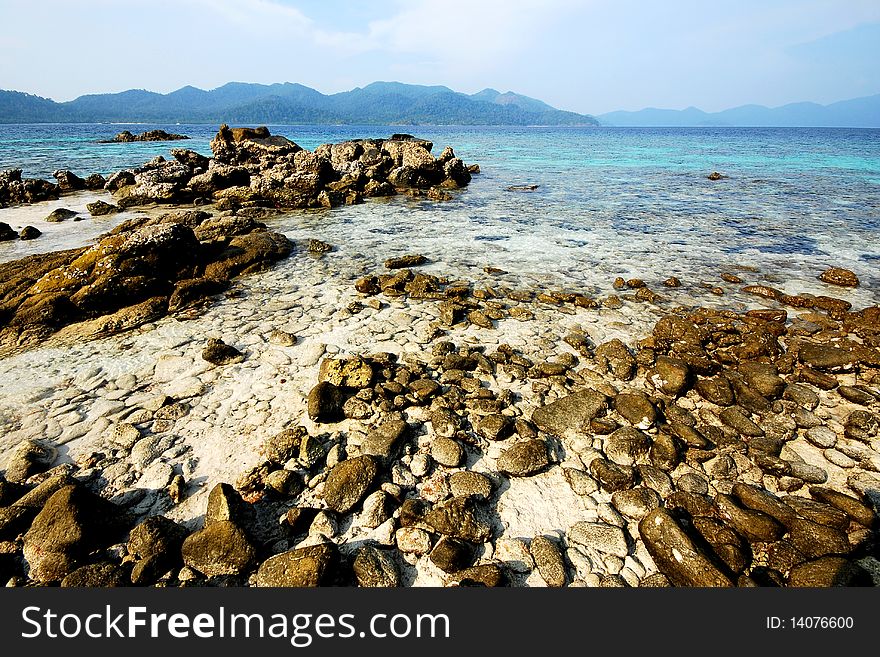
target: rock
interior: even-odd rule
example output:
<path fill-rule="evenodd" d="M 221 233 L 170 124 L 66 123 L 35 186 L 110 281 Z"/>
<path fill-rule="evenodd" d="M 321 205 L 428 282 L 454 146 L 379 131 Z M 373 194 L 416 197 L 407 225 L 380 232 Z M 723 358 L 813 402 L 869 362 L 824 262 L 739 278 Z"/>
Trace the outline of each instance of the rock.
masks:
<path fill-rule="evenodd" d="M 791 525 L 789 539 L 794 546 L 805 556 L 809 558 L 816 558 L 831 554 L 846 555 L 851 549 L 845 533 L 838 529 L 824 525 L 802 518 L 795 518 Z"/>
<path fill-rule="evenodd" d="M 239 350 L 232 346 L 225 343 L 220 339 L 213 338 L 208 341 L 207 345 L 202 352 L 202 359 L 215 365 L 224 365 L 243 362 L 245 357 Z"/>
<path fill-rule="evenodd" d="M 57 208 L 50 213 L 44 220 L 51 223 L 56 223 L 71 219 L 77 216 L 78 212 L 63 208 Z"/>
<path fill-rule="evenodd" d="M 818 276 L 819 280 L 829 284 L 845 287 L 858 287 L 860 283 L 859 279 L 855 273 L 849 270 L 837 267 L 830 267 Z"/>
<path fill-rule="evenodd" d="M 867 572 L 857 564 L 843 557 L 825 557 L 801 564 L 792 569 L 788 579 L 788 586 L 793 587 L 825 588 L 829 587 L 863 585 L 871 585 L 871 579 Z"/>
<path fill-rule="evenodd" d="M 260 565 L 254 581 L 257 587 L 296 588 L 308 587 L 313 588 L 324 583 L 332 573 L 333 567 L 337 558 L 337 550 L 333 544 L 324 543 L 318 545 L 296 548 L 269 558 Z"/>
<path fill-rule="evenodd" d="M 742 536 L 752 542 L 771 542 L 780 539 L 786 530 L 770 516 L 762 512 L 739 507 L 729 495 L 718 494 L 714 500 L 720 516 Z"/>
<path fill-rule="evenodd" d="M 436 437 L 431 445 L 431 457 L 438 463 L 447 467 L 458 467 L 464 458 L 464 449 L 458 442 L 450 438 L 440 437 Z"/>
<path fill-rule="evenodd" d="M 87 588 L 112 588 L 126 586 L 131 583 L 127 571 L 115 563 L 105 561 L 80 567 L 69 574 L 61 581 L 61 587 Z"/>
<path fill-rule="evenodd" d="M 19 239 L 27 241 L 30 240 L 35 239 L 42 235 L 42 232 L 33 226 L 28 225 L 21 229 L 19 235 Z"/>
<path fill-rule="evenodd" d="M 706 557 L 695 545 L 666 509 L 661 507 L 649 512 L 639 523 L 639 534 L 659 570 L 676 586 L 713 587 L 730 587 L 734 583 Z"/>
<path fill-rule="evenodd" d="M 648 397 L 642 393 L 621 393 L 614 398 L 614 407 L 616 411 L 635 427 L 639 429 L 648 429 L 655 423 L 657 415 L 654 406 Z"/>
<path fill-rule="evenodd" d="M 868 391 L 861 387 L 853 386 L 844 386 L 842 385 L 837 388 L 837 392 L 848 401 L 861 405 L 867 406 L 875 402 L 877 398 Z"/>
<path fill-rule="evenodd" d="M 548 587 L 555 588 L 563 587 L 568 579 L 562 551 L 556 542 L 544 536 L 537 536 L 530 543 L 530 552 L 540 575 Z"/>
<path fill-rule="evenodd" d="M 103 499 L 77 486 L 66 486 L 56 491 L 46 502 L 24 537 L 23 554 L 30 567 L 29 575 L 31 579 L 42 583 L 59 581 L 78 567 L 83 559 L 94 550 L 107 545 L 118 528 L 121 513 Z"/>
<path fill-rule="evenodd" d="M 647 454 L 651 446 L 651 442 L 648 436 L 640 430 L 633 427 L 624 427 L 614 431 L 606 438 L 605 447 L 605 452 L 610 460 L 619 465 L 631 466 Z"/>
<path fill-rule="evenodd" d="M 102 174 L 94 173 L 86 177 L 84 181 L 86 189 L 96 191 L 103 189 L 106 184 L 106 180 Z"/>
<path fill-rule="evenodd" d="M 724 407 L 731 406 L 734 402 L 734 395 L 729 382 L 727 378 L 723 376 L 715 376 L 717 377 L 705 378 L 701 377 L 695 385 L 695 389 L 702 398 L 711 403 Z"/>
<path fill-rule="evenodd" d="M 402 441 L 408 432 L 409 426 L 403 420 L 387 420 L 374 429 L 370 431 L 361 446 L 362 453 L 388 459 L 393 458 L 400 449 Z"/>
<path fill-rule="evenodd" d="M 824 426 L 817 426 L 809 429 L 804 433 L 807 440 L 818 447 L 825 449 L 829 449 L 835 447 L 837 440 L 837 434 L 829 428 Z"/>
<path fill-rule="evenodd" d="M 397 546 L 400 551 L 406 554 L 413 554 L 419 556 L 426 554 L 431 550 L 431 537 L 427 531 L 416 527 L 402 527 L 395 532 L 395 541 Z"/>
<path fill-rule="evenodd" d="M 723 423 L 734 430 L 742 436 L 753 437 L 759 437 L 764 435 L 764 431 L 756 424 L 737 406 L 731 406 L 721 410 L 718 416 Z"/>
<path fill-rule="evenodd" d="M 57 458 L 58 453 L 54 446 L 28 439 L 21 442 L 10 453 L 6 462 L 5 479 L 14 483 L 23 483 L 33 475 L 47 470 Z"/>
<path fill-rule="evenodd" d="M 378 474 L 378 467 L 373 457 L 365 455 L 339 462 L 331 471 L 324 484 L 323 495 L 328 507 L 339 513 L 346 513 L 355 507 L 365 496 L 374 482 Z"/>
<path fill-rule="evenodd" d="M 384 264 L 387 269 L 396 269 L 416 267 L 427 263 L 428 259 L 423 255 L 406 255 L 386 260 Z"/>
<path fill-rule="evenodd" d="M 468 568 L 456 574 L 459 586 L 497 587 L 502 585 L 504 578 L 503 570 L 496 564 L 482 564 Z"/>
<path fill-rule="evenodd" d="M 161 576 L 182 563 L 180 553 L 181 547 L 187 531 L 175 522 L 162 516 L 150 516 L 133 528 L 130 534 L 127 547 L 129 554 L 137 558 L 130 576 L 131 583 L 138 585 L 147 585 L 155 583 Z"/>
<path fill-rule="evenodd" d="M 717 181 L 727 177 L 716 171 L 714 171 L 708 175 L 707 178 L 712 181 Z"/>
<path fill-rule="evenodd" d="M 86 188 L 86 182 L 81 178 L 69 170 L 56 170 L 52 175 L 58 182 L 58 186 L 62 192 L 66 192 L 82 190 Z"/>
<path fill-rule="evenodd" d="M 841 510 L 854 520 L 867 527 L 871 527 L 875 520 L 876 516 L 871 508 L 854 497 L 845 494 L 831 489 L 817 486 L 810 486 L 809 491 L 811 496 L 820 501 L 833 506 Z"/>
<path fill-rule="evenodd" d="M 498 459 L 496 465 L 499 470 L 512 476 L 528 476 L 539 472 L 549 464 L 549 459 L 547 451 L 547 444 L 541 438 L 517 443 L 507 449 Z"/>
<path fill-rule="evenodd" d="M 464 541 L 448 536 L 443 536 L 436 544 L 429 554 L 429 558 L 438 568 L 447 573 L 453 573 L 464 569 L 472 564 L 474 556 L 474 550 L 472 546 Z"/>
<path fill-rule="evenodd" d="M 164 141 L 183 140 L 189 139 L 188 136 L 170 133 L 160 129 L 154 129 L 135 135 L 127 130 L 121 132 L 111 139 L 105 140 L 100 140 L 99 143 L 119 143 L 142 142 Z"/>
<path fill-rule="evenodd" d="M 61 191 L 58 185 L 44 180 L 37 179 L 23 178 L 21 169 L 0 170 L 0 208 L 21 203 L 31 203 L 58 198 Z"/>
<path fill-rule="evenodd" d="M 690 382 L 690 371 L 687 364 L 683 361 L 665 356 L 660 356 L 653 367 L 649 369 L 646 378 L 655 389 L 669 396 L 676 397 L 685 392 Z"/>
<path fill-rule="evenodd" d="M 239 492 L 228 483 L 219 483 L 212 488 L 209 494 L 204 522 L 206 527 L 218 522 L 227 522 L 240 523 L 244 518 L 246 505 Z"/>
<path fill-rule="evenodd" d="M 91 216 L 104 216 L 106 215 L 120 212 L 121 208 L 116 205 L 110 204 L 103 201 L 99 200 L 94 202 L 87 204 L 86 208 Z"/>
<path fill-rule="evenodd" d="M 694 528 L 699 534 L 711 547 L 714 552 L 734 574 L 741 574 L 749 565 L 751 561 L 751 556 L 749 548 L 739 536 L 733 530 L 714 518 L 699 517 L 693 519 L 692 523 Z"/>
<path fill-rule="evenodd" d="M 208 577 L 227 575 L 239 575 L 249 570 L 254 564 L 256 559 L 256 551 L 244 531 L 233 522 L 226 520 L 218 520 L 191 534 L 183 542 L 181 552 L 185 564 Z"/>
<path fill-rule="evenodd" d="M 613 492 L 631 487 L 635 480 L 635 471 L 631 466 L 625 465 L 620 465 L 614 462 L 601 458 L 596 458 L 591 461 L 589 466 L 591 475 L 600 482 L 601 488 L 609 492 Z"/>
<path fill-rule="evenodd" d="M 353 564 L 353 568 L 359 587 L 396 587 L 400 585 L 400 576 L 394 559 L 391 552 L 387 550 L 381 550 L 371 546 L 363 546 L 358 551 Z"/>
<path fill-rule="evenodd" d="M 847 417 L 844 423 L 844 434 L 846 437 L 868 443 L 872 442 L 877 436 L 880 431 L 880 423 L 874 414 L 865 410 L 857 410 L 850 413 Z"/>
<path fill-rule="evenodd" d="M 622 559 L 629 554 L 629 548 L 626 536 L 621 528 L 607 524 L 580 521 L 574 524 L 568 531 L 568 539 L 571 541 L 606 554 L 614 555 Z"/>
<path fill-rule="evenodd" d="M 786 383 L 778 374 L 777 368 L 773 365 L 752 361 L 740 363 L 739 370 L 744 377 L 749 387 L 753 389 L 759 394 L 768 399 L 776 399 L 781 396 L 786 387 Z"/>
<path fill-rule="evenodd" d="M 328 381 L 322 381 L 313 387 L 308 396 L 307 407 L 309 417 L 314 421 L 323 423 L 334 422 L 342 419 L 343 396 L 339 388 Z"/>
<path fill-rule="evenodd" d="M 464 496 L 473 496 L 486 499 L 492 494 L 492 482 L 485 476 L 479 473 L 470 471 L 459 471 L 452 474 L 449 478 L 448 483 L 453 496 L 457 497 Z"/>
<path fill-rule="evenodd" d="M 595 351 L 595 357 L 600 363 L 604 363 L 606 369 L 618 379 L 627 380 L 631 379 L 635 372 L 636 368 L 636 362 L 629 350 L 620 340 L 616 338 L 598 346 Z"/>
<path fill-rule="evenodd" d="M 571 394 L 535 410 L 532 416 L 532 420 L 541 430 L 562 438 L 575 438 L 589 429 L 589 422 L 606 409 L 607 405 L 607 398 L 603 394 L 588 388 Z"/>
<path fill-rule="evenodd" d="M 454 497 L 429 510 L 424 518 L 425 522 L 437 532 L 449 536 L 473 543 L 484 543 L 491 537 L 492 527 L 487 519 L 483 517 L 483 513 L 473 497 Z"/>
<path fill-rule="evenodd" d="M 262 448 L 262 454 L 269 461 L 274 463 L 283 464 L 297 456 L 299 452 L 301 443 L 308 434 L 305 428 L 301 426 L 296 426 L 286 429 L 266 439 Z"/>
<path fill-rule="evenodd" d="M 612 505 L 624 516 L 636 520 L 640 520 L 652 510 L 660 506 L 661 501 L 659 495 L 654 491 L 649 488 L 643 487 L 638 487 L 630 490 L 623 490 L 613 493 L 612 498 Z"/>
<path fill-rule="evenodd" d="M 319 381 L 327 381 L 339 387 L 360 390 L 370 386 L 374 375 L 372 365 L 364 359 L 359 357 L 340 359 L 326 358 L 320 364 Z"/>
<path fill-rule="evenodd" d="M 292 471 L 284 469 L 271 471 L 264 480 L 265 489 L 274 491 L 277 494 L 284 497 L 291 497 L 300 493 L 303 489 L 303 485 L 302 478 L 296 473 Z"/>
<path fill-rule="evenodd" d="M 0 222 L 0 242 L 5 241 L 9 241 L 14 240 L 20 238 L 17 232 L 8 224 Z"/>

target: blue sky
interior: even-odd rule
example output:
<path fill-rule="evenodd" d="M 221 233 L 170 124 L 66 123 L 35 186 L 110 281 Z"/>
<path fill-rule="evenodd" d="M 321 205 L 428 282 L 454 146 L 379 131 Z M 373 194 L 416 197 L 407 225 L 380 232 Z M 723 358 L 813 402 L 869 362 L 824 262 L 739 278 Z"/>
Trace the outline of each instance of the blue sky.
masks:
<path fill-rule="evenodd" d="M 880 93 L 880 3 L 876 0 L 738 0 L 734 2 L 617 0 L 79 0 L 0 0 L 0 88 L 22 90 L 64 101 L 82 94 L 138 88 L 167 92 L 188 84 L 209 89 L 229 81 L 302 83 L 329 94 L 381 80 L 444 85 L 469 94 L 488 87 L 528 94 L 565 109 L 592 114 L 647 106 L 677 108 L 694 105 L 710 112 L 750 102 L 773 106 L 806 99 L 822 103 Z"/>

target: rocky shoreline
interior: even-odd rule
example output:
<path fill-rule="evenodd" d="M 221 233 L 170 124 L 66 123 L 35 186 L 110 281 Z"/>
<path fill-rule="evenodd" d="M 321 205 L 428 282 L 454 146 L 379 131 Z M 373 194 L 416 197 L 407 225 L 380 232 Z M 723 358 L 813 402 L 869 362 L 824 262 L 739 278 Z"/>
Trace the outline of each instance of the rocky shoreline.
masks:
<path fill-rule="evenodd" d="M 616 280 L 617 293 L 599 296 L 568 290 L 516 286 L 499 270 L 488 268 L 479 282 L 437 272 L 426 255 L 391 253 L 384 263 L 317 240 L 292 242 L 260 223 L 286 202 L 308 207 L 349 202 L 382 185 L 439 198 L 466 166 L 422 158 L 431 148 L 412 137 L 388 140 L 378 149 L 398 165 L 377 176 L 364 174 L 374 142 L 347 142 L 305 155 L 271 135 L 220 130 L 207 169 L 167 188 L 145 168 L 115 197 L 161 203 L 153 217 L 126 221 L 93 247 L 0 266 L 7 350 L 0 371 L 6 377 L 33 360 L 37 380 L 0 404 L 0 579 L 13 585 L 496 586 L 836 586 L 880 583 L 876 530 L 880 488 L 880 308 L 855 309 L 830 291 L 860 284 L 855 274 L 838 269 L 815 273 L 830 287 L 827 297 L 788 293 L 768 286 L 758 274 L 724 275 L 747 311 L 679 304 L 678 281 Z M 205 192 L 215 204 L 193 209 L 199 175 L 224 176 L 226 167 L 245 167 L 251 180 L 245 195 L 227 177 Z M 338 179 L 319 187 L 301 182 L 313 157 L 328 161 Z M 167 172 L 189 156 L 156 167 Z"/>

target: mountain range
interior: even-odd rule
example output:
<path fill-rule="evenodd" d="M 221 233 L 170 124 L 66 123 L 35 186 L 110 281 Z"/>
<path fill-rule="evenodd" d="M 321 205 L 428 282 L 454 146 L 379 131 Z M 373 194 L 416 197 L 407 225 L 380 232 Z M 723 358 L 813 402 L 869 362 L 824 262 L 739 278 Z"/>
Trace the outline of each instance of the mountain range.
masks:
<path fill-rule="evenodd" d="M 880 94 L 822 105 L 809 102 L 793 103 L 774 108 L 757 105 L 745 105 L 710 114 L 694 107 L 678 110 L 648 108 L 638 111 L 619 111 L 602 114 L 597 117 L 603 125 L 659 127 L 719 126 L 814 127 L 880 127 Z"/>
<path fill-rule="evenodd" d="M 377 82 L 350 91 L 326 95 L 303 85 L 288 83 L 265 85 L 233 82 L 209 91 L 187 86 L 165 95 L 143 90 L 130 90 L 119 93 L 87 95 L 63 103 L 21 92 L 0 90 L 0 123 L 93 122 L 211 123 L 368 124 L 408 125 L 412 124 L 499 125 L 599 125 L 594 117 L 556 109 L 539 100 L 511 92 L 502 93 L 490 88 L 471 95 L 456 92 L 444 86 L 411 85 L 394 82 Z"/>

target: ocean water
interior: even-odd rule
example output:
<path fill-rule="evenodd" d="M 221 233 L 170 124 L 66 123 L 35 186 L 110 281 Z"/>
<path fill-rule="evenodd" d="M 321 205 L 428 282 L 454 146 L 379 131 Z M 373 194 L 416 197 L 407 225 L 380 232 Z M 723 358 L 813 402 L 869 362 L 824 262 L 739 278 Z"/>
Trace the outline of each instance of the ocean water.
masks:
<path fill-rule="evenodd" d="M 270 222 L 292 238 L 319 237 L 377 263 L 394 253 L 419 252 L 430 257 L 435 271 L 479 278 L 484 266 L 500 267 L 522 281 L 594 292 L 610 291 L 614 276 L 640 277 L 655 287 L 670 274 L 682 279 L 689 294 L 719 303 L 703 286 L 720 284 L 722 271 L 746 272 L 751 282 L 769 282 L 790 291 L 841 295 L 859 306 L 877 302 L 880 279 L 880 129 L 707 128 L 533 128 L 503 127 L 269 126 L 273 134 L 282 134 L 310 150 L 323 143 L 408 132 L 433 141 L 435 154 L 448 144 L 468 163 L 479 163 L 483 172 L 449 202 L 437 203 L 401 198 L 324 211 L 296 211 Z M 83 176 L 136 166 L 177 146 L 207 154 L 216 125 L 81 125 L 0 125 L 0 168 L 22 167 L 26 176 L 49 177 L 56 168 L 68 168 Z M 33 243 L 0 244 L 0 260 L 89 242 L 109 225 L 106 220 L 64 222 Z M 155 128 L 191 135 L 189 142 L 97 144 L 124 129 L 137 132 Z M 814 277 L 830 264 L 854 269 L 864 284 L 856 291 L 828 288 Z M 60 204 L 0 210 L 0 220 L 17 227 L 29 223 L 44 229 L 43 217 Z M 540 185 L 535 193 L 509 192 L 507 186 L 527 183 Z M 728 177 L 714 183 L 705 176 L 716 170 Z M 85 204 L 84 196 L 70 202 Z"/>

